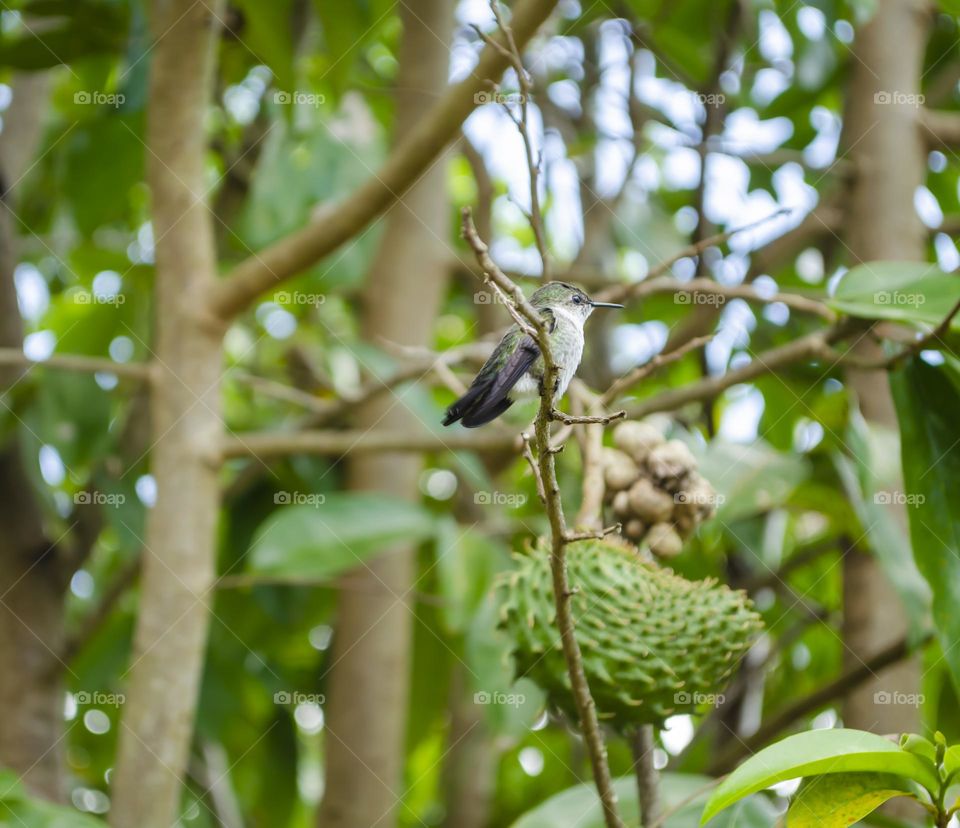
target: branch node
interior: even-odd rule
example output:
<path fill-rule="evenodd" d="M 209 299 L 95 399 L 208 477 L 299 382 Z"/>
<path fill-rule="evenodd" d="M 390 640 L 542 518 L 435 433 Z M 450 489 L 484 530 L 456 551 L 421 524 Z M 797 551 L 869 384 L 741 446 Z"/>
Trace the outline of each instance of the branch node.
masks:
<path fill-rule="evenodd" d="M 550 418 L 568 425 L 587 424 L 593 424 L 606 425 L 626 417 L 626 411 L 622 410 L 606 415 L 584 416 L 569 415 L 557 409 L 550 410 Z"/>
<path fill-rule="evenodd" d="M 609 535 L 620 531 L 623 524 L 619 523 L 596 530 L 575 531 L 565 533 L 564 538 L 565 543 L 570 543 L 582 540 L 601 539 Z"/>

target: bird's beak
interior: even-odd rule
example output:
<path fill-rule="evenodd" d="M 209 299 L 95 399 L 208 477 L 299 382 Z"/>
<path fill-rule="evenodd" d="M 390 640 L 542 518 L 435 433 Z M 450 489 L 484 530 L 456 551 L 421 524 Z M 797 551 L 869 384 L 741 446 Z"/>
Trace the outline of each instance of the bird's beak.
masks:
<path fill-rule="evenodd" d="M 591 301 L 592 307 L 597 308 L 623 308 L 626 307 L 622 304 Z"/>

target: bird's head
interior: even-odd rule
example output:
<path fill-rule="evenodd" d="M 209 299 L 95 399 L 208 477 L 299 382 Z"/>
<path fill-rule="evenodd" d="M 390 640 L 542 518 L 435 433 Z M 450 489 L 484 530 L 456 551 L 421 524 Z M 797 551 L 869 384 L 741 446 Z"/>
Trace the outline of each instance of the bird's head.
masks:
<path fill-rule="evenodd" d="M 548 308 L 565 312 L 576 319 L 585 321 L 595 308 L 623 308 L 621 304 L 598 302 L 591 299 L 583 290 L 567 283 L 559 282 L 551 282 L 542 286 L 531 295 L 530 302 L 535 308 Z"/>

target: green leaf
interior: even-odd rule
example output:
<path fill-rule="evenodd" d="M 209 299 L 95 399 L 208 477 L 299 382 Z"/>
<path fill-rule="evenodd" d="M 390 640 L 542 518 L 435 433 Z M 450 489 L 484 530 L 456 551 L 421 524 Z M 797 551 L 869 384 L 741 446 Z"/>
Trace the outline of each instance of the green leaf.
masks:
<path fill-rule="evenodd" d="M 131 192 L 140 185 L 144 175 L 144 140 L 142 136 L 142 117 L 137 113 L 126 113 L 113 106 L 105 104 L 93 108 L 96 116 L 80 122 L 69 134 L 59 152 L 62 156 L 62 188 L 79 229 L 88 237 L 101 225 L 125 220 L 130 212 Z M 86 114 L 92 107 L 81 98 L 75 109 L 78 114 Z"/>
<path fill-rule="evenodd" d="M 595 786 L 591 783 L 574 786 L 553 796 L 515 821 L 511 828 L 604 828 L 604 820 Z M 678 808 L 664 822 L 662 828 L 695 828 L 712 780 L 708 777 L 690 774 L 662 773 L 660 779 L 664 810 Z M 776 812 L 764 797 L 750 797 L 743 802 L 739 808 L 715 822 L 713 828 L 725 826 L 740 828 L 767 828 L 776 821 Z M 635 778 L 631 776 L 614 780 L 621 816 L 628 825 L 638 825 L 639 811 Z"/>
<path fill-rule="evenodd" d="M 37 70 L 74 62 L 93 55 L 121 52 L 126 34 L 128 4 L 82 0 L 47 0 L 25 4 L 19 11 L 23 19 L 30 20 L 39 17 L 49 18 L 40 25 L 6 26 L 0 38 L 0 65 L 23 70 Z M 58 25 L 62 17 L 63 25 Z"/>
<path fill-rule="evenodd" d="M 369 493 L 311 495 L 282 492 L 276 495 L 279 502 L 293 502 L 308 497 L 317 505 L 292 505 L 280 509 L 269 517 L 257 531 L 250 551 L 251 571 L 276 576 L 287 576 L 307 580 L 331 578 L 362 563 L 396 542 L 418 542 L 432 535 L 435 527 L 433 518 L 420 506 L 394 497 Z"/>
<path fill-rule="evenodd" d="M 294 34 L 294 5 L 292 0 L 275 0 L 269 3 L 263 3 L 256 0 L 238 0 L 237 4 L 244 13 L 243 46 L 270 68 L 276 78 L 277 84 L 282 91 L 292 92 L 295 81 L 294 62 L 295 53 Z"/>
<path fill-rule="evenodd" d="M 830 303 L 836 310 L 858 317 L 909 322 L 939 323 L 945 318 L 960 298 L 960 278 L 943 272 L 935 264 L 904 262 L 872 262 L 852 268 L 840 281 Z M 951 327 L 960 330 L 960 321 L 955 319 Z"/>
<path fill-rule="evenodd" d="M 497 627 L 498 620 L 497 605 L 491 589 L 473 615 L 465 634 L 463 659 L 466 665 L 468 692 L 473 696 L 474 702 L 481 705 L 484 719 L 491 732 L 519 739 L 529 733 L 531 726 L 543 711 L 545 700 L 545 692 L 527 678 L 515 679 L 510 653 L 513 646 L 507 635 Z"/>
<path fill-rule="evenodd" d="M 742 798 L 782 781 L 807 776 L 839 773 L 874 771 L 896 774 L 916 781 L 929 790 L 938 790 L 939 780 L 934 766 L 886 739 L 868 732 L 849 729 L 830 729 L 803 732 L 786 738 L 764 749 L 747 760 L 725 779 L 712 795 L 701 819 L 703 823 Z"/>
<path fill-rule="evenodd" d="M 960 374 L 951 360 L 940 366 L 932 366 L 920 359 L 914 359 L 902 370 L 891 375 L 890 381 L 900 423 L 904 482 L 904 490 L 913 502 L 908 511 L 913 552 L 917 565 L 929 584 L 933 594 L 933 618 L 947 662 L 956 685 L 960 688 L 960 649 L 955 646 L 960 637 L 960 548 L 960 505 L 955 494 L 960 474 Z"/>
<path fill-rule="evenodd" d="M 469 530 L 451 518 L 446 518 L 438 522 L 436 561 L 436 570 L 438 593 L 444 599 L 439 615 L 447 631 L 451 633 L 462 633 L 470 624 L 489 589 L 498 570 L 508 567 L 510 562 L 508 552 L 498 540 Z"/>
<path fill-rule="evenodd" d="M 936 765 L 936 746 L 929 740 L 919 734 L 905 733 L 900 736 L 900 744 L 903 749 L 927 759 Z"/>
<path fill-rule="evenodd" d="M 290 123 L 278 122 L 265 139 L 252 181 L 251 192 L 245 203 L 240 222 L 240 229 L 243 245 L 258 249 L 303 226 L 317 205 L 354 189 L 362 183 L 381 159 L 380 145 L 375 135 L 361 146 L 348 148 L 323 127 L 329 114 L 309 107 L 303 112 L 304 128 L 296 131 Z M 343 276 L 344 272 L 361 274 L 366 270 L 377 233 L 369 233 L 356 240 L 337 261 L 337 265 L 324 268 L 323 292 L 331 291 L 343 278 L 360 279 L 357 275 Z"/>
<path fill-rule="evenodd" d="M 953 745 L 946 749 L 944 756 L 943 766 L 948 778 L 960 772 L 960 745 Z"/>
<path fill-rule="evenodd" d="M 12 771 L 6 769 L 0 768 L 0 800 L 5 801 L 20 800 L 26 798 L 26 792 L 19 775 Z"/>
<path fill-rule="evenodd" d="M 368 45 L 375 40 L 385 41 L 383 30 L 392 23 L 391 4 L 382 0 L 364 0 L 360 2 L 335 4 L 314 0 L 314 8 L 322 29 L 323 45 L 317 56 L 324 81 L 330 84 L 337 95 L 341 94 L 348 86 L 358 62 L 362 60 Z"/>
<path fill-rule="evenodd" d="M 896 443 L 891 439 L 892 446 L 883 441 L 885 435 L 869 426 L 859 414 L 852 416 L 844 441 L 850 452 L 850 457 L 834 454 L 834 463 L 845 492 L 866 536 L 868 544 L 888 579 L 901 598 L 910 624 L 910 641 L 915 644 L 929 631 L 930 589 L 917 567 L 904 528 L 897 523 L 888 505 L 894 490 L 899 488 L 900 464 L 894 463 L 887 476 L 882 474 L 885 457 L 896 456 Z"/>
<path fill-rule="evenodd" d="M 907 781 L 895 775 L 882 773 L 840 773 L 806 778 L 791 803 L 787 816 L 787 828 L 845 828 L 854 824 L 888 800 L 896 797 L 916 795 Z"/>
<path fill-rule="evenodd" d="M 717 517 L 727 523 L 781 505 L 808 474 L 809 467 L 805 459 L 796 455 L 778 452 L 760 439 L 746 446 L 713 439 L 700 460 L 700 472 L 723 498 L 718 504 Z"/>
<path fill-rule="evenodd" d="M 106 828 L 105 823 L 94 817 L 80 812 L 71 807 L 60 806 L 30 797 L 20 782 L 17 774 L 5 769 L 0 769 L 0 826 L 17 826 L 17 828 Z"/>

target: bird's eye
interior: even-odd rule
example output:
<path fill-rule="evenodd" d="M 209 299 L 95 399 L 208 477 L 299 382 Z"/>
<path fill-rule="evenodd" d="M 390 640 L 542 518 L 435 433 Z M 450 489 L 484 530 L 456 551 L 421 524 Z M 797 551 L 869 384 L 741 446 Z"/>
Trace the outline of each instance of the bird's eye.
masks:
<path fill-rule="evenodd" d="M 574 296 L 572 300 L 574 304 L 582 304 L 582 298 L 578 295 L 574 295 Z"/>

